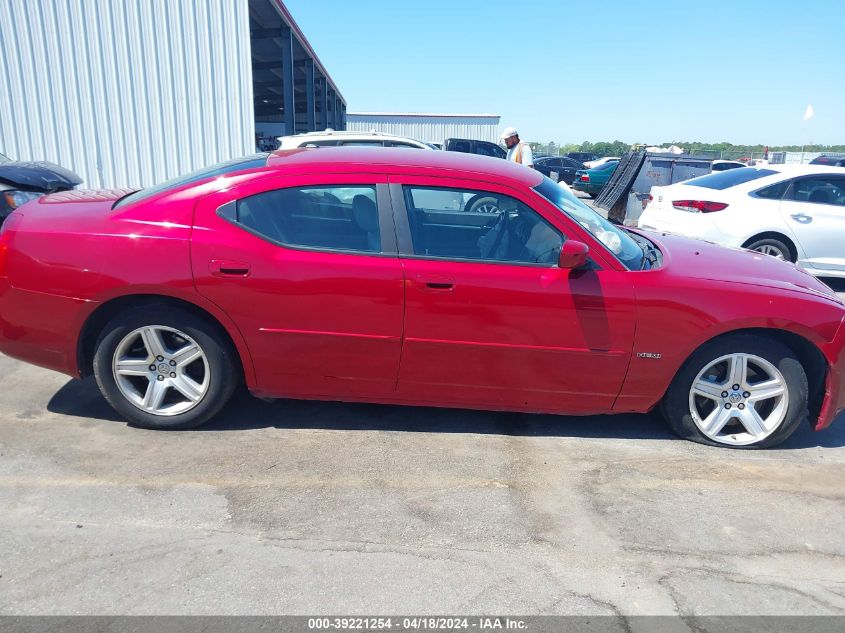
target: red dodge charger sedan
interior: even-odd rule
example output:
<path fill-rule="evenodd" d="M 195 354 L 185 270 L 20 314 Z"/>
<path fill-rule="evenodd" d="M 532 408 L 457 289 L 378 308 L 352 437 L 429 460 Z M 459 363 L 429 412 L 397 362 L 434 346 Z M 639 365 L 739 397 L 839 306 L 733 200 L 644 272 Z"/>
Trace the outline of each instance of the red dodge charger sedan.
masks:
<path fill-rule="evenodd" d="M 106 400 L 134 425 L 159 429 L 191 428 L 215 416 L 242 380 L 255 395 L 570 414 L 646 412 L 659 405 L 673 430 L 692 441 L 735 447 L 765 447 L 784 441 L 804 420 L 820 431 L 843 409 L 843 303 L 825 286 L 793 265 L 767 256 L 673 236 L 644 233 L 613 226 L 557 184 L 533 170 L 495 159 L 455 153 L 378 148 L 315 148 L 252 156 L 222 164 L 141 191 L 69 191 L 34 200 L 9 215 L 0 232 L 0 352 L 77 378 L 93 373 Z"/>

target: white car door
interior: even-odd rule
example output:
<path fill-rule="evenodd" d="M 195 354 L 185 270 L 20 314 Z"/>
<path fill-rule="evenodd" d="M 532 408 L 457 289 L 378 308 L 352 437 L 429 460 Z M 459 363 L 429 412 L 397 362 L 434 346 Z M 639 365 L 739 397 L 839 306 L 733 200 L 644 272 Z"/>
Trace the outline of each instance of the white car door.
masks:
<path fill-rule="evenodd" d="M 796 179 L 790 186 L 781 202 L 780 211 L 783 220 L 793 232 L 806 255 L 806 260 L 798 262 L 804 266 L 820 271 L 839 271 L 845 274 L 845 249 L 842 245 L 845 241 L 845 176 L 822 174 Z"/>

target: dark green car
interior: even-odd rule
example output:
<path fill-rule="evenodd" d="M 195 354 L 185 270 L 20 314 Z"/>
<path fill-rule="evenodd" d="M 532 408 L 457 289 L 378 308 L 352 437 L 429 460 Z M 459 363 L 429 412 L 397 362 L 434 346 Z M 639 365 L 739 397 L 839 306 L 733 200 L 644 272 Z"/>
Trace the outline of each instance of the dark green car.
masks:
<path fill-rule="evenodd" d="M 571 185 L 573 189 L 584 192 L 596 196 L 611 177 L 619 161 L 611 161 L 594 168 L 576 171 L 574 180 Z"/>

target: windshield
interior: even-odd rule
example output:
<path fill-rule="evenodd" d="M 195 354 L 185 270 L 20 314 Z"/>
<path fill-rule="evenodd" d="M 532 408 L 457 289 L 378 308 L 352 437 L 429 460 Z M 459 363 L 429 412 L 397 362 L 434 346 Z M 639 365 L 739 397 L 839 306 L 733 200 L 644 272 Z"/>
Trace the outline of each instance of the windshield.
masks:
<path fill-rule="evenodd" d="M 268 155 L 267 153 L 261 153 L 224 162 L 173 178 L 158 185 L 147 188 L 125 196 L 117 201 L 113 208 L 118 208 L 156 195 L 163 192 L 206 179 L 234 172 L 257 168 L 265 165 Z"/>
<path fill-rule="evenodd" d="M 535 189 L 538 193 L 583 227 L 610 250 L 629 270 L 641 270 L 643 262 L 643 251 L 639 244 L 626 232 L 611 223 L 585 204 L 569 191 L 548 178 L 544 179 Z"/>

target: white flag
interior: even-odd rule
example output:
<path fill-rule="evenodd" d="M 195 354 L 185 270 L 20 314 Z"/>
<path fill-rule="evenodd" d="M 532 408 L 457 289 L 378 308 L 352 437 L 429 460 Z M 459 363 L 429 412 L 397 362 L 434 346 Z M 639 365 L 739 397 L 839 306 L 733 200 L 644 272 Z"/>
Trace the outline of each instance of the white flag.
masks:
<path fill-rule="evenodd" d="M 808 120 L 814 116 L 814 112 L 811 104 L 808 104 L 804 115 L 803 118 L 804 121 Z"/>

